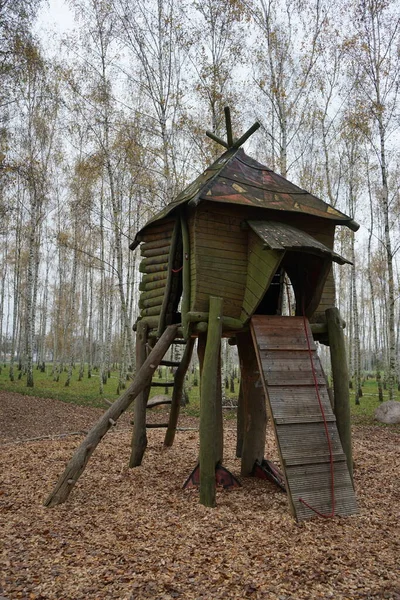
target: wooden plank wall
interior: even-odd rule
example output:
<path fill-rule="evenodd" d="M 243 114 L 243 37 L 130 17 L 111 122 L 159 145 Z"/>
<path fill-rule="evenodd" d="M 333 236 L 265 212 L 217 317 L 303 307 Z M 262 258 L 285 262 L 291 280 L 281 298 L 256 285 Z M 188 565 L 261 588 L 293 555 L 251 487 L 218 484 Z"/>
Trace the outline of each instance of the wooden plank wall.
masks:
<path fill-rule="evenodd" d="M 230 317 L 239 318 L 241 314 L 247 275 L 247 242 L 248 232 L 241 229 L 241 224 L 243 217 L 242 211 L 236 209 L 236 207 L 209 203 L 202 203 L 189 219 L 189 227 L 191 251 L 190 255 L 191 277 L 191 311 L 209 312 L 209 295 L 218 296 L 224 298 L 223 314 Z"/>
<path fill-rule="evenodd" d="M 283 213 L 239 205 L 230 205 L 214 202 L 202 202 L 188 219 L 190 236 L 191 254 L 190 258 L 191 272 L 191 311 L 208 312 L 208 295 L 221 295 L 224 299 L 224 315 L 247 320 L 246 311 L 250 313 L 252 303 L 247 298 L 244 306 L 243 302 L 247 288 L 247 244 L 248 232 L 241 228 L 241 224 L 248 219 L 281 220 L 310 234 L 329 248 L 333 248 L 335 226 L 332 222 L 307 215 Z M 319 306 L 312 317 L 312 321 L 325 321 L 325 309 L 335 305 L 335 286 L 332 271 L 326 281 Z"/>
<path fill-rule="evenodd" d="M 168 271 L 168 264 L 171 245 L 171 239 L 176 219 L 165 219 L 146 229 L 142 236 L 141 253 L 143 258 L 138 269 L 143 274 L 139 288 L 141 292 L 139 301 L 140 315 L 139 320 L 145 320 L 148 324 L 150 329 L 157 329 L 160 317 L 161 310 L 168 279 L 170 275 Z"/>

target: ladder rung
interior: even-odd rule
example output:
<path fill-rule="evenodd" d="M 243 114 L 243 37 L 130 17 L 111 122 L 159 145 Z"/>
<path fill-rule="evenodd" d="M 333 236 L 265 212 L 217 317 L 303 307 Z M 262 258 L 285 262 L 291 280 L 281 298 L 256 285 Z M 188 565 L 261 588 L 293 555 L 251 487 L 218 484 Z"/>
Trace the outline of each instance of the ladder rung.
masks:
<path fill-rule="evenodd" d="M 330 457 L 329 453 L 324 455 L 303 456 L 299 456 L 284 458 L 283 460 L 285 467 L 304 466 L 308 465 L 330 463 Z M 334 463 L 346 461 L 346 456 L 342 453 L 333 453 L 333 461 Z"/>
<path fill-rule="evenodd" d="M 310 388 L 315 389 L 315 385 L 313 383 L 301 382 L 298 381 L 294 382 L 290 382 L 286 383 L 286 386 L 281 383 L 283 382 L 278 382 L 270 383 L 266 380 L 267 387 L 272 387 L 270 388 L 279 387 L 297 387 L 304 388 L 306 387 Z M 327 388 L 327 386 L 324 382 L 322 378 L 323 377 L 321 374 L 318 376 L 317 374 L 317 379 L 319 377 L 319 381 L 317 381 L 318 385 L 319 390 L 326 388 Z"/>
<path fill-rule="evenodd" d="M 172 387 L 174 386 L 174 382 L 156 382 L 151 384 L 151 387 Z"/>
<path fill-rule="evenodd" d="M 161 366 L 178 367 L 180 364 L 180 362 L 166 360 L 162 360 L 160 363 L 160 367 Z"/>
<path fill-rule="evenodd" d="M 285 417 L 275 417 L 274 420 L 277 425 L 305 424 L 314 423 L 322 423 L 325 421 L 320 413 L 315 415 L 296 415 Z M 328 422 L 335 422 L 337 418 L 333 415 L 325 415 L 325 420 Z"/>

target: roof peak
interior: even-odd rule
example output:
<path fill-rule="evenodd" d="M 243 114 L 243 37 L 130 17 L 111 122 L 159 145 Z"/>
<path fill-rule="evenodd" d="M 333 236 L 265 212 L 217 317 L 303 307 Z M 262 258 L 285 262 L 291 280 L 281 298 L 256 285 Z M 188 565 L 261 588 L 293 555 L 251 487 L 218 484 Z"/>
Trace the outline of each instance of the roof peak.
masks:
<path fill-rule="evenodd" d="M 206 135 L 211 139 L 225 148 L 229 150 L 232 149 L 237 149 L 260 127 L 260 123 L 256 121 L 241 137 L 237 139 L 233 137 L 231 118 L 229 106 L 224 107 L 225 119 L 227 138 L 226 142 L 212 132 L 208 130 L 206 131 Z"/>

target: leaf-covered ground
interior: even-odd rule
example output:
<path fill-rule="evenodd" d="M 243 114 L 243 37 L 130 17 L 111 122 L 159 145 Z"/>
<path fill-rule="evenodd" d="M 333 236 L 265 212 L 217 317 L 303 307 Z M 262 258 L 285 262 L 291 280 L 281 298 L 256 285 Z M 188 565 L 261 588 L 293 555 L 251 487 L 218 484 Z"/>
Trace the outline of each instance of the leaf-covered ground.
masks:
<path fill-rule="evenodd" d="M 360 514 L 350 518 L 319 519 L 297 524 L 289 514 L 286 497 L 265 480 L 245 479 L 242 488 L 232 491 L 218 491 L 217 508 L 209 510 L 199 505 L 196 491 L 182 491 L 182 484 L 197 461 L 198 433 L 192 430 L 193 419 L 185 423 L 190 430 L 178 432 L 174 447 L 166 451 L 162 448 L 163 430 L 150 430 L 148 449 L 142 466 L 131 471 L 127 467 L 130 439 L 128 415 L 104 440 L 96 451 L 66 504 L 48 510 L 41 505 L 82 437 L 73 436 L 25 441 L 32 438 L 86 430 L 102 411 L 44 399 L 0 393 L 0 543 L 1 547 L 0 596 L 7 598 L 74 600 L 198 599 L 217 600 L 222 598 L 287 600 L 316 599 L 400 599 L 400 484 L 399 433 L 395 429 L 359 426 L 354 428 L 355 478 Z M 234 458 L 235 439 L 234 420 L 225 423 L 225 465 L 237 475 L 240 469 L 239 461 Z M 276 456 L 270 435 L 267 442 L 269 455 Z M 155 420 L 166 420 L 162 411 L 151 416 Z"/>

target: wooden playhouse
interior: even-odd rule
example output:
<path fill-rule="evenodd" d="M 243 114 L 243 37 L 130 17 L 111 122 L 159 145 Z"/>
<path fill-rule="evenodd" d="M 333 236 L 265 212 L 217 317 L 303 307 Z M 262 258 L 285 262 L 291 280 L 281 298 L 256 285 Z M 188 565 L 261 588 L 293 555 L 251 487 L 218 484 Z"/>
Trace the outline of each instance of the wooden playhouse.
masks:
<path fill-rule="evenodd" d="M 355 232 L 359 227 L 351 218 L 280 176 L 245 154 L 240 146 L 256 126 L 235 143 L 231 131 L 229 114 L 226 110 L 228 141 L 218 140 L 227 150 L 173 201 L 138 232 L 131 247 L 141 249 L 140 316 L 137 323 L 137 376 L 124 403 L 116 410 L 108 409 L 98 433 L 101 437 L 135 397 L 131 466 L 140 465 L 146 446 L 146 407 L 153 373 L 172 343 L 186 344 L 183 356 L 175 375 L 170 417 L 165 443 L 171 446 L 176 428 L 183 383 L 196 337 L 201 367 L 200 450 L 199 454 L 200 501 L 207 506 L 215 505 L 215 467 L 223 462 L 223 442 L 220 373 L 220 337 L 227 337 L 238 346 L 241 370 L 241 392 L 238 413 L 238 453 L 241 457 L 241 475 L 251 475 L 255 465 L 263 462 L 267 415 L 273 426 L 291 511 L 298 520 L 316 515 L 348 515 L 357 511 L 353 487 L 346 362 L 341 320 L 336 308 L 332 263 L 344 264 L 348 262 L 333 251 L 335 226 L 347 226 Z M 316 350 L 315 340 L 331 345 L 336 411 L 332 410 L 327 383 Z M 282 316 L 285 285 L 289 279 L 292 285 L 295 301 L 288 316 Z M 93 438 L 89 450 L 81 452 L 80 475 L 93 449 Z M 70 488 L 76 483 L 77 468 L 70 470 Z M 52 494 L 46 503 L 51 506 L 59 501 Z M 66 476 L 60 486 L 68 487 Z"/>

